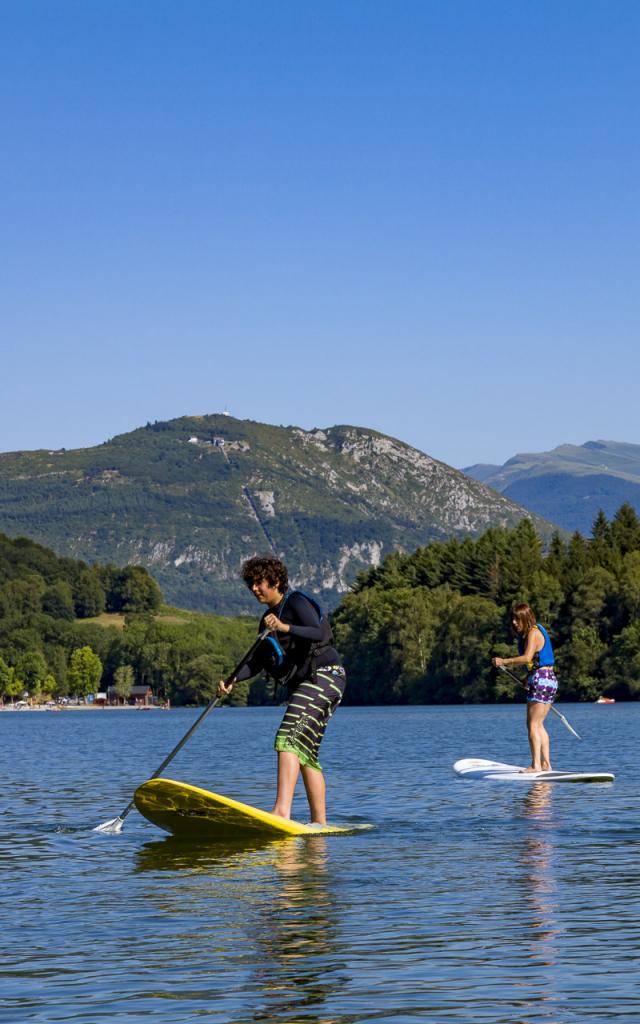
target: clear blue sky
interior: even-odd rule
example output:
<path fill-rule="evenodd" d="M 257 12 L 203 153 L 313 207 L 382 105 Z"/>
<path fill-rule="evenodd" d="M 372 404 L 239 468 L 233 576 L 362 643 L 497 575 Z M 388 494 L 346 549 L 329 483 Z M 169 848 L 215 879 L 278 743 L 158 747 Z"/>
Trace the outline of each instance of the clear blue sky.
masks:
<path fill-rule="evenodd" d="M 3 153 L 0 169 L 2 383 L 0 450 L 88 446 L 156 419 L 215 412 L 308 428 L 346 423 L 377 428 L 456 466 L 598 438 L 640 442 L 637 395 L 640 377 L 639 201 L 640 5 L 634 0 L 430 0 L 6 0 L 0 7 L 0 101 Z"/>

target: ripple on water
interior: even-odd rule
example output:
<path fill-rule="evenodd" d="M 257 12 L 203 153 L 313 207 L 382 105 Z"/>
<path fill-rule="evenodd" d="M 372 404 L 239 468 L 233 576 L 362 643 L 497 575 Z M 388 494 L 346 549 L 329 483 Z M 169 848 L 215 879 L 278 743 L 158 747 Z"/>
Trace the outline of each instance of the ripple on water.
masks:
<path fill-rule="evenodd" d="M 614 786 L 514 787 L 460 781 L 450 769 L 457 757 L 481 753 L 518 764 L 523 749 L 522 708 L 340 709 L 327 736 L 324 760 L 329 776 L 332 817 L 374 822 L 374 830 L 350 836 L 220 847 L 177 843 L 131 813 L 120 836 L 102 836 L 90 830 L 125 807 L 136 784 L 163 759 L 194 718 L 190 711 L 161 716 L 4 716 L 0 763 L 5 783 L 0 859 L 3 876 L 3 953 L 0 974 L 7 1023 L 76 1024 L 212 1021 L 347 1024 L 363 1021 L 512 1024 L 628 1024 L 639 1017 L 634 960 L 638 946 L 638 774 L 635 764 L 640 705 L 605 721 L 597 709 L 579 706 L 569 716 L 586 736 L 598 734 L 599 765 L 619 773 Z M 181 753 L 174 775 L 268 807 L 272 784 L 271 736 L 279 714 L 276 708 L 226 712 Z M 557 763 L 589 768 L 595 746 L 586 751 L 556 732 Z"/>

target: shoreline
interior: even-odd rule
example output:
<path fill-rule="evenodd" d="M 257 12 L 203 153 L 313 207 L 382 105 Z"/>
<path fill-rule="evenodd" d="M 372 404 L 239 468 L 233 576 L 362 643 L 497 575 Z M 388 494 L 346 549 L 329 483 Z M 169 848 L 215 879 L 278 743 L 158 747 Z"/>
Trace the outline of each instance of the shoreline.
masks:
<path fill-rule="evenodd" d="M 51 707 L 37 705 L 26 707 L 17 707 L 8 705 L 4 705 L 0 707 L 0 712 L 14 712 L 18 713 L 31 712 L 64 712 L 69 711 L 73 712 L 98 711 L 164 711 L 172 709 L 154 705 L 124 706 L 103 706 L 81 705 L 70 705 Z"/>

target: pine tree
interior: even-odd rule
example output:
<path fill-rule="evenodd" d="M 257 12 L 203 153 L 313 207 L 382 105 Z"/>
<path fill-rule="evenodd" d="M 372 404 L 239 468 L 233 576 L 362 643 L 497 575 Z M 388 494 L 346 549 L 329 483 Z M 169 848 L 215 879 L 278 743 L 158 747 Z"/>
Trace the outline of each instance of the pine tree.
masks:
<path fill-rule="evenodd" d="M 625 502 L 615 515 L 610 528 L 610 540 L 612 547 L 623 556 L 629 552 L 640 548 L 640 521 L 631 503 Z"/>

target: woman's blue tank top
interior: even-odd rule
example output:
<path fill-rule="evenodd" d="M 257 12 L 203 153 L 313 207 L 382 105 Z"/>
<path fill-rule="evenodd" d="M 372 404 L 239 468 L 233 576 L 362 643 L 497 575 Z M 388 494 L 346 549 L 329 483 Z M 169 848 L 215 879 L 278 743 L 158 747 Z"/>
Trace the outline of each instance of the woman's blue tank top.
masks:
<path fill-rule="evenodd" d="M 536 653 L 534 665 L 536 668 L 553 666 L 555 660 L 552 645 L 547 630 L 537 622 L 536 627 L 541 633 L 544 639 L 544 644 L 540 651 Z M 519 637 L 518 642 L 518 649 L 520 654 L 524 653 L 525 643 L 523 639 Z"/>

